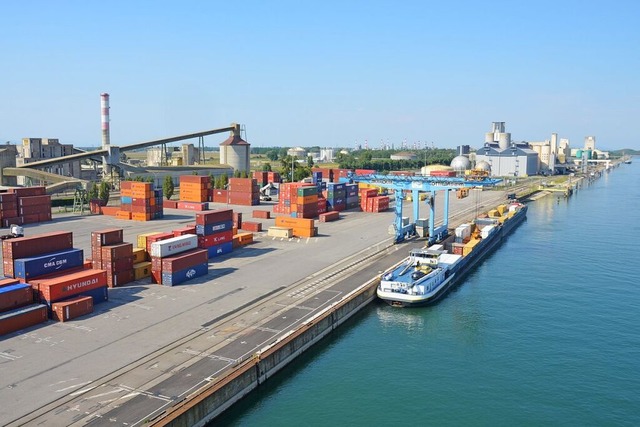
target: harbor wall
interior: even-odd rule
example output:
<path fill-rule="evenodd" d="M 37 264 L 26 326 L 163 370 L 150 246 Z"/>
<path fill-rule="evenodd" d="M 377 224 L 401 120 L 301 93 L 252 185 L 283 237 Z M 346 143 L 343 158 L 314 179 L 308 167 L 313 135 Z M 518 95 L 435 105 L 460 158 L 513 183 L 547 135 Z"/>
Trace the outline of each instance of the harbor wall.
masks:
<path fill-rule="evenodd" d="M 322 339 L 375 299 L 379 278 L 373 278 L 328 307 L 304 323 L 300 327 L 260 350 L 250 359 L 239 364 L 226 376 L 203 388 L 194 395 L 179 403 L 151 423 L 155 426 L 188 427 L 205 425 L 250 392 L 266 381 L 298 356 Z"/>

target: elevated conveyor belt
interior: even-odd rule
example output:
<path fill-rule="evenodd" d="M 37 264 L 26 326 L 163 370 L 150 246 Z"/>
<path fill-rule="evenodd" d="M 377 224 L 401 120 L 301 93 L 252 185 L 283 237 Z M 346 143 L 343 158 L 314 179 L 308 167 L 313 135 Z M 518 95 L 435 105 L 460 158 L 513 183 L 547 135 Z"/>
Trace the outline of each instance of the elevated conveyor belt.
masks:
<path fill-rule="evenodd" d="M 47 172 L 35 169 L 17 168 L 8 167 L 2 169 L 2 174 L 5 176 L 23 176 L 46 182 L 51 183 L 47 188 L 47 193 L 51 194 L 68 190 L 73 190 L 80 185 L 86 189 L 87 181 L 74 178 L 65 177 L 61 175 Z"/>

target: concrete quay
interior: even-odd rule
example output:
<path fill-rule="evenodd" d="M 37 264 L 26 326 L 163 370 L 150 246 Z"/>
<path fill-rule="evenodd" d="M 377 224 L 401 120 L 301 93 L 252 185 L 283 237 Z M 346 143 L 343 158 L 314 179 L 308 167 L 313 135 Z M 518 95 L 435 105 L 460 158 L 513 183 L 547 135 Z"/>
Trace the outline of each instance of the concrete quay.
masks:
<path fill-rule="evenodd" d="M 185 408 L 186 403 L 203 395 L 201 391 L 217 386 L 236 373 L 266 347 L 307 327 L 304 323 L 342 299 L 405 256 L 412 245 L 424 245 L 424 240 L 393 246 L 387 229 L 395 214 L 390 211 L 380 214 L 345 212 L 339 221 L 319 224 L 320 236 L 308 239 L 274 239 L 258 233 L 255 244 L 237 250 L 228 256 L 210 259 L 210 273 L 206 276 L 173 288 L 141 282 L 110 290 L 110 301 L 96 306 L 94 314 L 68 323 L 53 322 L 3 337 L 0 343 L 0 362 L 3 372 L 0 382 L 0 423 L 4 425 L 107 425 L 120 424 L 136 425 L 154 420 L 164 424 L 162 415 Z M 36 226 L 24 227 L 28 235 L 57 230 L 73 230 L 75 246 L 90 254 L 89 237 L 90 231 L 113 226 L 124 228 L 125 241 L 134 241 L 137 234 L 153 231 L 168 231 L 193 221 L 193 212 L 167 210 L 166 219 L 144 223 L 116 220 L 109 217 L 66 217 Z M 459 200 L 451 198 L 449 226 L 463 222 L 504 202 L 504 192 L 484 190 L 479 196 Z M 267 205 L 254 207 L 232 206 L 249 220 L 252 209 L 267 209 Z M 437 204 L 436 223 L 441 222 L 442 208 Z M 410 216 L 411 209 L 408 203 L 404 211 Z M 261 382 L 269 375 L 258 375 Z M 357 311 L 358 307 L 351 307 L 349 313 Z M 262 226 L 271 225 L 267 219 Z"/>

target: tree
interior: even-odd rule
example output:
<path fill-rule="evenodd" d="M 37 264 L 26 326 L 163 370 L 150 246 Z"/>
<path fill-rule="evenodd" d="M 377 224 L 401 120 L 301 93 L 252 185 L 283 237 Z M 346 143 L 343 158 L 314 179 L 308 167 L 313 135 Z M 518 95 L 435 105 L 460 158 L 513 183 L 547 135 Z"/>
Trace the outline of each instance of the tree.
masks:
<path fill-rule="evenodd" d="M 307 156 L 307 164 L 308 168 L 312 168 L 314 166 L 314 162 L 312 156 Z"/>
<path fill-rule="evenodd" d="M 166 175 L 163 184 L 163 192 L 167 200 L 169 200 L 172 196 L 174 194 L 174 190 L 175 190 L 172 177 L 170 175 Z"/>
<path fill-rule="evenodd" d="M 278 160 L 278 151 L 274 150 L 271 150 L 266 153 L 266 156 L 269 160 L 274 161 Z"/>
<path fill-rule="evenodd" d="M 108 203 L 110 194 L 110 186 L 108 182 L 104 181 L 101 181 L 98 193 L 98 197 L 105 205 Z"/>
<path fill-rule="evenodd" d="M 88 186 L 88 190 L 87 195 L 89 199 L 90 200 L 94 200 L 99 198 L 99 191 L 98 187 L 95 182 L 91 182 Z"/>
<path fill-rule="evenodd" d="M 272 171 L 272 167 L 270 163 L 264 163 L 262 167 L 262 171 L 266 171 L 268 172 Z"/>

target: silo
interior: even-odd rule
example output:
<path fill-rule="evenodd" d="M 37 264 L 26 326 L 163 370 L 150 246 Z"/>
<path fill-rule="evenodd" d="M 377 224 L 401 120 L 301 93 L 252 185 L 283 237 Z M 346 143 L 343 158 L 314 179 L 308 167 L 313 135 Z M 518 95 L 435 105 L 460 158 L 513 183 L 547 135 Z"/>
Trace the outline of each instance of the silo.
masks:
<path fill-rule="evenodd" d="M 492 132 L 488 132 L 486 133 L 485 134 L 485 143 L 492 143 L 497 141 L 494 141 L 494 133 Z"/>
<path fill-rule="evenodd" d="M 250 144 L 243 140 L 242 140 L 238 132 L 232 132 L 229 138 L 220 144 L 220 163 L 230 165 L 234 170 L 250 172 Z"/>
<path fill-rule="evenodd" d="M 506 149 L 510 146 L 511 140 L 511 134 L 509 133 L 499 133 L 498 136 L 498 141 L 500 149 Z"/>

